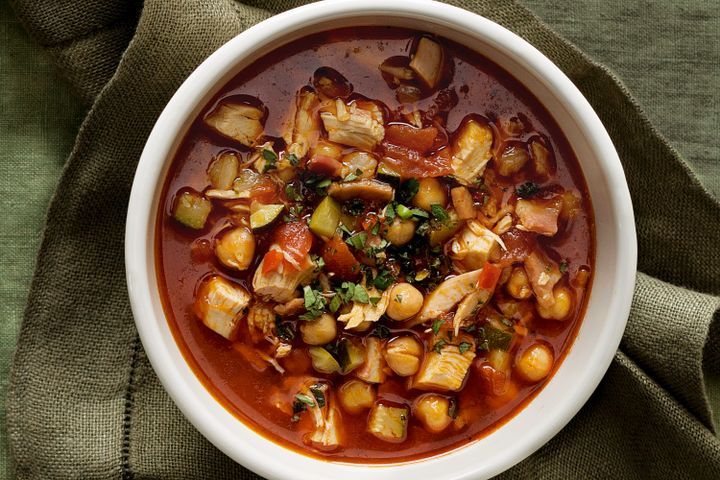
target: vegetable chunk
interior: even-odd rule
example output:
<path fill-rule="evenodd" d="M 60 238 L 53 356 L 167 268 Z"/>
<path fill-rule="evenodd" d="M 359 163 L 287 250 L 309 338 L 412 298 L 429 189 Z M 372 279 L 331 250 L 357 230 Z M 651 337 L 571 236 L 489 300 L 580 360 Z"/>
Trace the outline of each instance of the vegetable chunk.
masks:
<path fill-rule="evenodd" d="M 409 65 L 409 66 L 429 88 L 435 88 L 441 78 L 443 61 L 443 49 L 438 43 L 426 37 L 421 37 L 418 43 L 417 49 Z"/>
<path fill-rule="evenodd" d="M 207 327 L 227 339 L 233 339 L 236 333 L 241 316 L 251 301 L 251 295 L 242 287 L 217 275 L 203 281 L 198 291 L 194 306 L 194 312 Z"/>
<path fill-rule="evenodd" d="M 297 93 L 296 102 L 296 110 L 291 137 L 292 141 L 288 148 L 288 154 L 293 155 L 298 159 L 304 158 L 307 154 L 311 143 L 319 134 L 319 124 L 316 111 L 319 104 L 318 95 L 313 91 L 309 89 L 303 89 Z"/>
<path fill-rule="evenodd" d="M 528 231 L 534 232 L 546 236 L 552 236 L 556 234 L 558 230 L 558 219 L 562 205 L 562 201 L 560 197 L 546 200 L 528 200 L 522 199 L 518 200 L 516 207 L 516 213 L 520 220 L 521 225 Z"/>

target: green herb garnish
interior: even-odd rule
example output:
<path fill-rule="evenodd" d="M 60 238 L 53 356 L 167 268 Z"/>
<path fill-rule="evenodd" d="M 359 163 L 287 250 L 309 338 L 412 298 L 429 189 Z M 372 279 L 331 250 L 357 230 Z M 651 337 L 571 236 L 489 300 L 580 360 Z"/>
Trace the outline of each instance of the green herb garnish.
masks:
<path fill-rule="evenodd" d="M 450 219 L 448 212 L 442 206 L 434 203 L 431 207 L 431 212 L 434 219 L 439 222 L 443 224 L 447 224 Z"/>
<path fill-rule="evenodd" d="M 319 407 L 321 408 L 325 406 L 326 402 L 324 393 L 317 385 L 310 388 L 310 391 L 313 395 L 314 396 L 318 406 Z"/>
<path fill-rule="evenodd" d="M 458 346 L 458 347 L 460 354 L 464 354 L 467 351 L 472 347 L 472 344 L 467 342 L 461 342 Z"/>
<path fill-rule="evenodd" d="M 412 199 L 417 193 L 419 189 L 419 181 L 413 178 L 406 181 L 401 184 L 398 190 L 397 194 L 397 198 L 399 202 L 405 203 L 409 203 Z"/>
<path fill-rule="evenodd" d="M 444 321 L 440 319 L 437 319 L 433 321 L 432 328 L 433 333 L 436 334 L 438 333 Z"/>

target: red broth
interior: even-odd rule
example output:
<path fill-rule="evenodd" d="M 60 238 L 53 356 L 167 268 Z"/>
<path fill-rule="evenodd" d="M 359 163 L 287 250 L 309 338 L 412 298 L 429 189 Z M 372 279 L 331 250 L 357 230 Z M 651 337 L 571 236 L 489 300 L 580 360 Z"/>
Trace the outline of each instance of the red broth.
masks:
<path fill-rule="evenodd" d="M 381 463 L 404 461 L 431 456 L 462 446 L 493 431 L 524 407 L 551 378 L 552 373 L 538 383 L 525 382 L 513 373 L 501 395 L 491 393 L 482 371 L 489 353 L 478 350 L 461 392 L 447 392 L 461 413 L 442 433 L 432 433 L 411 414 L 404 442 L 387 442 L 368 432 L 368 411 L 355 416 L 342 411 L 342 445 L 333 449 L 317 449 L 305 441 L 311 427 L 307 412 L 296 418 L 273 405 L 275 401 L 292 402 L 294 381 L 301 374 L 327 381 L 332 389 L 344 381 L 343 376 L 313 372 L 305 350 L 295 347 L 290 356 L 281 360 L 287 371 L 283 376 L 270 366 L 249 362 L 239 346 L 250 335 L 245 321 L 241 322 L 235 343 L 206 328 L 192 309 L 200 282 L 215 273 L 252 291 L 252 272 L 272 240 L 272 228 L 255 231 L 258 257 L 248 271 L 240 272 L 226 268 L 216 259 L 212 248 L 218 233 L 228 224 L 229 212 L 222 208 L 214 208 L 202 230 L 190 230 L 171 217 L 177 193 L 190 189 L 201 193 L 209 187 L 207 172 L 210 161 L 223 151 L 233 150 L 244 160 L 249 150 L 207 128 L 202 119 L 216 104 L 233 95 L 241 94 L 259 98 L 269 112 L 263 129 L 268 137 L 281 137 L 290 124 L 297 91 L 310 83 L 317 68 L 327 65 L 342 73 L 353 85 L 354 92 L 383 103 L 391 112 L 403 107 L 377 67 L 390 56 L 407 56 L 423 33 L 400 28 L 359 28 L 328 31 L 306 37 L 272 52 L 245 69 L 225 85 L 189 129 L 175 157 L 163 188 L 156 233 L 158 280 L 169 325 L 189 365 L 212 395 L 239 420 L 274 442 L 308 455 L 346 462 Z M 457 104 L 448 112 L 444 127 L 449 133 L 457 130 L 465 116 L 478 113 L 488 119 L 497 133 L 510 118 L 519 118 L 520 131 L 512 137 L 521 142 L 543 137 L 554 154 L 556 167 L 550 178 L 539 180 L 526 171 L 507 178 L 497 175 L 497 161 L 491 161 L 484 176 L 494 197 L 508 199 L 524 181 L 535 181 L 543 190 L 572 191 L 580 197 L 579 208 L 556 235 L 536 240 L 563 272 L 561 283 L 571 290 L 575 300 L 568 318 L 562 321 L 544 319 L 529 305 L 533 300 L 516 301 L 525 315 L 519 330 L 526 335 L 514 334 L 509 353 L 513 359 L 532 343 L 542 342 L 554 351 L 553 373 L 571 347 L 587 303 L 595 251 L 592 206 L 578 162 L 560 128 L 534 96 L 519 81 L 481 55 L 447 39 L 438 39 L 452 63 L 451 77 L 441 90 L 457 94 Z M 378 401 L 410 407 L 427 391 L 407 388 L 407 378 L 393 375 L 375 389 Z M 524 235 L 516 230 L 502 235 L 509 249 L 523 247 Z M 403 108 L 429 110 L 437 92 Z M 506 285 L 496 288 L 492 308 L 510 298 Z M 406 331 L 399 323 L 387 322 L 391 338 Z M 509 268 L 514 264 L 504 253 L 499 265 Z M 428 352 L 435 346 L 424 341 Z M 426 294 L 429 289 L 421 285 L 417 287 Z"/>

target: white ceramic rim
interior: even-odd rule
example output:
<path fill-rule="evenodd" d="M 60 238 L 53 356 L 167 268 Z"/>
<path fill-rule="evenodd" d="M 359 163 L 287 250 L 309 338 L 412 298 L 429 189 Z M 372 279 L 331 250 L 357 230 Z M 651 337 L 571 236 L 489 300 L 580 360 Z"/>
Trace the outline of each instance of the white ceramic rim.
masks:
<path fill-rule="evenodd" d="M 206 438 L 231 458 L 266 478 L 289 480 L 298 478 L 364 480 L 370 472 L 377 479 L 397 480 L 410 478 L 459 479 L 489 478 L 511 467 L 541 447 L 572 419 L 598 385 L 614 357 L 626 324 L 634 287 L 637 251 L 632 204 L 621 164 L 610 138 L 593 109 L 572 82 L 548 59 L 523 39 L 491 21 L 456 7 L 428 0 L 330 0 L 303 6 L 275 16 L 245 31 L 225 44 L 200 65 L 179 88 L 162 113 L 149 137 L 138 165 L 129 202 L 125 243 L 127 285 L 135 322 L 147 355 L 162 384 L 181 411 Z M 526 408 L 493 433 L 468 445 L 439 456 L 401 464 L 368 465 L 331 462 L 305 456 L 276 444 L 255 432 L 225 410 L 202 385 L 185 361 L 171 334 L 159 300 L 154 260 L 154 238 L 158 191 L 180 134 L 205 102 L 209 91 L 216 91 L 248 51 L 244 46 L 251 45 L 250 51 L 268 44 L 284 33 L 323 21 L 366 15 L 373 13 L 398 17 L 409 17 L 461 29 L 483 38 L 524 64 L 565 106 L 600 159 L 599 169 L 609 186 L 609 205 L 602 206 L 612 211 L 614 243 L 625 247 L 617 250 L 612 280 L 616 282 L 607 305 L 608 323 L 594 340 L 599 344 L 590 357 L 592 362 L 585 375 L 575 379 L 571 389 L 547 411 L 534 417 L 532 428 L 513 438 L 512 445 L 493 451 L 493 438 L 511 427 L 526 410 L 530 410 L 563 370 L 563 364 L 550 382 Z M 473 455 L 490 452 L 479 462 Z"/>

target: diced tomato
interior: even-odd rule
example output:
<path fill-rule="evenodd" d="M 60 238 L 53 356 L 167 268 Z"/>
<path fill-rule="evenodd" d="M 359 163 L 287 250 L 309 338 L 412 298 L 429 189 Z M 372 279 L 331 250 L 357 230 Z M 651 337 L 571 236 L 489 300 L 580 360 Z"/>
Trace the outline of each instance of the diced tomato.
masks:
<path fill-rule="evenodd" d="M 383 162 L 385 162 L 390 169 L 399 173 L 401 177 L 405 178 L 422 177 L 437 177 L 452 174 L 449 149 L 444 149 L 428 157 L 424 156 L 412 149 L 383 142 L 384 154 Z"/>
<path fill-rule="evenodd" d="M 310 250 L 312 246 L 313 237 L 308 227 L 305 223 L 298 221 L 281 224 L 274 232 L 274 241 L 297 261 L 300 262 Z"/>
<path fill-rule="evenodd" d="M 307 169 L 320 175 L 331 177 L 335 177 L 340 175 L 340 172 L 343 166 L 341 162 L 331 157 L 320 154 L 315 154 L 307 163 Z"/>
<path fill-rule="evenodd" d="M 268 177 L 263 177 L 258 183 L 251 187 L 250 192 L 250 198 L 262 204 L 268 204 L 275 203 L 277 200 L 280 192 L 277 184 Z"/>
<path fill-rule="evenodd" d="M 283 253 L 278 250 L 269 250 L 266 254 L 263 260 L 263 267 L 262 271 L 264 274 L 273 271 L 277 270 L 284 259 Z"/>
<path fill-rule="evenodd" d="M 368 213 L 363 216 L 361 220 L 361 225 L 364 231 L 370 230 L 378 223 L 378 218 L 376 214 L 372 213 Z"/>
<path fill-rule="evenodd" d="M 491 263 L 486 262 L 483 267 L 478 280 L 478 287 L 485 290 L 494 290 L 494 289 L 499 278 L 502 270 L 497 266 Z"/>
<path fill-rule="evenodd" d="M 436 127 L 429 127 L 420 129 L 408 125 L 398 124 L 392 124 L 385 128 L 385 139 L 388 143 L 409 148 L 415 150 L 424 155 L 432 148 L 436 137 L 437 137 L 438 131 Z"/>
<path fill-rule="evenodd" d="M 349 281 L 354 280 L 358 277 L 360 270 L 360 265 L 358 261 L 351 252 L 347 244 L 343 241 L 341 237 L 336 235 L 323 245 L 321 253 L 322 257 L 325 262 L 326 269 L 334 273 L 339 279 Z"/>

